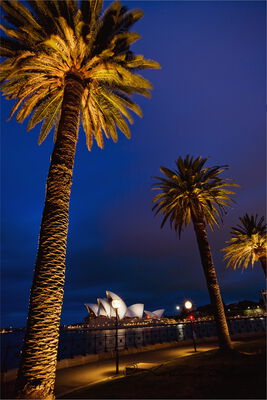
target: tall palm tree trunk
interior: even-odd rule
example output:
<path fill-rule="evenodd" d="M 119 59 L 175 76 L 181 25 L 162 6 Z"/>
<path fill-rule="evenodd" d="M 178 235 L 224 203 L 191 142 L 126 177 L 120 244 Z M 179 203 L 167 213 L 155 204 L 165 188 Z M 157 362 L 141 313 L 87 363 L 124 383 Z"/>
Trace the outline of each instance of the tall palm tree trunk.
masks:
<path fill-rule="evenodd" d="M 45 205 L 43 213 L 39 239 L 39 244 L 33 282 L 30 297 L 30 301 L 26 332 L 22 356 L 17 378 L 16 391 L 17 398 L 38 399 L 54 399 L 54 389 L 61 310 L 62 306 L 65 275 L 65 266 L 69 213 L 69 206 L 74 160 L 78 135 L 79 117 L 81 98 L 84 90 L 81 80 L 73 73 L 65 76 L 65 85 L 61 116 L 56 141 L 53 152 L 47 180 Z"/>
<path fill-rule="evenodd" d="M 233 348 L 230 337 L 227 323 L 225 315 L 223 302 L 221 297 L 219 285 L 217 279 L 207 235 L 207 231 L 205 222 L 203 218 L 192 215 L 192 219 L 201 258 L 201 262 L 203 267 L 212 306 L 216 323 L 219 343 L 220 348 L 224 350 L 228 350 Z"/>
<path fill-rule="evenodd" d="M 259 260 L 261 264 L 263 271 L 265 275 L 266 280 L 267 278 L 267 264 L 266 266 L 267 262 L 266 264 L 267 259 L 266 254 L 264 255 L 260 257 L 259 256 Z"/>

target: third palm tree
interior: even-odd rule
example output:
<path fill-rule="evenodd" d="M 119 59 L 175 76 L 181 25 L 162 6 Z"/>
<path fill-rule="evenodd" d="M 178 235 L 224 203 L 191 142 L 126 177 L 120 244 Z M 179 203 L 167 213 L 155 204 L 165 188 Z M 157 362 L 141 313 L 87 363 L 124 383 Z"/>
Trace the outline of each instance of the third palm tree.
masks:
<path fill-rule="evenodd" d="M 245 214 L 244 216 L 239 218 L 242 225 L 237 225 L 237 227 L 232 227 L 231 232 L 232 236 L 230 240 L 226 242 L 227 246 L 222 250 L 225 254 L 223 259 L 228 259 L 227 267 L 231 267 L 234 269 L 242 267 L 246 269 L 250 263 L 253 269 L 255 261 L 260 261 L 266 279 L 267 277 L 267 270 L 266 266 L 267 262 L 267 244 L 266 225 L 264 222 L 264 215 L 258 221 L 258 216 Z"/>

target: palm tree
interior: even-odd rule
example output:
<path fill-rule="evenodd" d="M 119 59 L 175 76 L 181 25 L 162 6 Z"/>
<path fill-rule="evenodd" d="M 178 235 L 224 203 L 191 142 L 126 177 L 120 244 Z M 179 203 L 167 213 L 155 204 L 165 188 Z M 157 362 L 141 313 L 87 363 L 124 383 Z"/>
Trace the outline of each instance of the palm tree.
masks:
<path fill-rule="evenodd" d="M 116 0 L 102 13 L 102 0 L 86 0 L 79 2 L 75 0 L 31 0 L 23 3 L 11 0 L 1 2 L 7 24 L 1 27 L 5 34 L 1 41 L 1 56 L 5 58 L 1 66 L 0 78 L 2 83 L 2 90 L 7 99 L 17 99 L 10 116 L 17 112 L 17 121 L 21 122 L 27 117 L 31 115 L 28 125 L 29 130 L 43 120 L 39 138 L 40 145 L 54 126 L 54 137 L 55 143 L 47 180 L 45 205 L 42 218 L 36 264 L 30 298 L 30 303 L 23 352 L 17 380 L 17 394 L 18 398 L 50 399 L 54 398 L 54 385 L 60 320 L 65 274 L 65 263 L 69 213 L 69 205 L 74 161 L 80 117 L 86 137 L 86 141 L 89 151 L 95 139 L 98 146 L 103 148 L 104 144 L 103 136 L 118 141 L 117 126 L 129 139 L 130 131 L 125 118 L 132 124 L 133 120 L 130 110 L 141 116 L 141 109 L 130 97 L 135 93 L 150 97 L 151 84 L 135 72 L 147 68 L 159 68 L 159 64 L 140 55 L 135 55 L 129 48 L 141 36 L 128 30 L 144 15 L 139 9 L 129 11 Z"/>
<path fill-rule="evenodd" d="M 153 198 L 154 205 L 153 210 L 164 215 L 161 225 L 161 229 L 168 218 L 171 226 L 179 233 L 179 239 L 183 229 L 192 221 L 198 245 L 203 269 L 207 284 L 216 323 L 220 348 L 224 350 L 232 349 L 232 346 L 225 315 L 224 308 L 217 279 L 207 235 L 207 225 L 213 229 L 213 225 L 219 225 L 219 219 L 222 219 L 226 206 L 230 206 L 231 199 L 230 196 L 233 192 L 225 189 L 225 187 L 235 185 L 227 180 L 218 176 L 228 168 L 225 166 L 203 167 L 208 158 L 199 157 L 194 159 L 188 155 L 185 158 L 179 157 L 176 162 L 177 170 L 173 171 L 164 167 L 159 168 L 165 177 L 156 177 L 157 181 L 153 189 L 162 191 Z"/>
<path fill-rule="evenodd" d="M 242 267 L 246 269 L 250 263 L 254 266 L 255 261 L 260 261 L 265 277 L 267 276 L 266 266 L 267 246 L 266 224 L 264 223 L 264 219 L 263 215 L 258 221 L 258 215 L 251 215 L 245 214 L 245 216 L 239 218 L 242 225 L 237 225 L 237 227 L 232 227 L 231 233 L 232 237 L 227 243 L 226 247 L 221 250 L 225 253 L 224 260 L 228 259 L 227 267 L 230 267 L 234 269 Z"/>

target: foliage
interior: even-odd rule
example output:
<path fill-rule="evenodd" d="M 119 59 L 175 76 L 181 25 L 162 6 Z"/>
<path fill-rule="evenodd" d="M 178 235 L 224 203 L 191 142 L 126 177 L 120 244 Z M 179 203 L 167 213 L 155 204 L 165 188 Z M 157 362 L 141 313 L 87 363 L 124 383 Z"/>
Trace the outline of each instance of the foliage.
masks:
<path fill-rule="evenodd" d="M 225 187 L 234 186 L 239 186 L 229 182 L 229 179 L 222 178 L 218 175 L 227 170 L 227 166 L 204 167 L 208 158 L 199 157 L 195 159 L 187 155 L 185 158 L 179 157 L 176 162 L 177 169 L 173 171 L 165 167 L 159 168 L 165 177 L 156 177 L 157 182 L 154 186 L 155 190 L 162 191 L 154 197 L 153 201 L 155 204 L 152 210 L 156 210 L 156 214 L 160 213 L 164 215 L 161 226 L 162 228 L 168 218 L 170 220 L 170 224 L 180 235 L 182 231 L 190 222 L 193 215 L 199 215 L 203 216 L 206 223 L 213 229 L 214 224 L 218 225 L 224 214 L 226 206 L 230 207 L 231 201 L 230 195 L 234 194 L 234 192 L 226 189 Z"/>
<path fill-rule="evenodd" d="M 245 216 L 239 218 L 242 225 L 237 225 L 237 227 L 232 227 L 231 233 L 232 237 L 227 243 L 227 246 L 221 250 L 225 253 L 224 260 L 228 259 L 227 267 L 230 267 L 234 269 L 242 267 L 246 269 L 251 262 L 252 268 L 255 262 L 262 257 L 266 257 L 267 246 L 266 226 L 263 215 L 258 221 L 258 215 L 251 215 L 245 214 Z"/>
<path fill-rule="evenodd" d="M 64 290 L 66 253 L 69 213 L 69 206 L 74 160 L 80 119 L 85 132 L 87 147 L 91 150 L 94 140 L 101 149 L 104 145 L 103 136 L 117 141 L 117 128 L 130 138 L 130 131 L 127 122 L 133 123 L 132 111 L 141 117 L 141 109 L 131 98 L 135 93 L 150 97 L 151 83 L 136 72 L 146 68 L 159 68 L 159 64 L 134 53 L 130 50 L 131 45 L 141 36 L 128 30 L 144 15 L 138 10 L 129 11 L 116 0 L 102 13 L 102 0 L 32 0 L 20 2 L 16 0 L 3 0 L 1 4 L 7 24 L 0 26 L 4 33 L 0 45 L 0 56 L 4 58 L 0 70 L 1 89 L 6 98 L 16 101 L 11 112 L 11 117 L 16 113 L 17 121 L 21 122 L 29 116 L 28 129 L 32 128 L 42 121 L 39 143 L 43 142 L 53 127 L 55 127 L 55 144 L 51 158 L 47 181 L 45 202 L 39 238 L 38 249 L 30 300 L 26 331 L 16 386 L 17 398 L 54 399 L 54 390 L 60 319 Z"/>
<path fill-rule="evenodd" d="M 214 225 L 219 225 L 219 220 L 222 220 L 226 207 L 231 205 L 231 195 L 235 193 L 225 188 L 238 185 L 229 182 L 229 179 L 221 178 L 219 175 L 227 169 L 227 166 L 204 167 L 207 158 L 198 157 L 194 159 L 188 155 L 185 158 L 179 157 L 176 162 L 177 169 L 174 171 L 164 167 L 159 168 L 165 177 L 156 177 L 157 182 L 153 188 L 161 191 L 153 199 L 154 205 L 153 210 L 156 210 L 156 214 L 160 213 L 164 215 L 161 226 L 162 228 L 168 218 L 171 226 L 178 232 L 180 237 L 182 230 L 192 221 L 195 232 L 203 270 L 206 280 L 217 328 L 218 339 L 221 350 L 230 350 L 233 348 L 225 315 L 224 306 L 222 299 L 210 248 L 207 235 L 207 224 L 213 229 Z"/>
<path fill-rule="evenodd" d="M 132 124 L 133 119 L 128 109 L 142 117 L 141 109 L 130 97 L 135 93 L 150 97 L 151 83 L 135 72 L 147 68 L 160 68 L 157 62 L 145 59 L 142 55 L 136 55 L 130 50 L 130 46 L 139 39 L 140 35 L 129 31 L 132 25 L 142 17 L 143 13 L 139 10 L 128 11 L 119 1 L 115 1 L 101 14 L 103 0 L 86 0 L 79 3 L 75 0 L 30 0 L 27 7 L 18 1 L 4 1 L 0 3 L 5 12 L 5 19 L 9 25 L 0 25 L 5 34 L 1 41 L 0 55 L 7 59 L 1 64 L 0 76 L 3 94 L 9 99 L 17 99 L 10 116 L 17 112 L 17 121 L 21 122 L 30 115 L 28 130 L 43 121 L 39 139 L 39 145 L 46 138 L 52 127 L 57 125 L 60 118 L 64 87 L 64 79 L 67 73 L 74 73 L 83 81 L 84 89 L 81 107 L 82 124 L 85 132 L 88 150 L 92 148 L 94 138 L 98 146 L 103 148 L 104 144 L 103 133 L 106 138 L 110 137 L 116 142 L 118 137 L 116 126 L 129 138 L 130 132 L 126 119 Z"/>

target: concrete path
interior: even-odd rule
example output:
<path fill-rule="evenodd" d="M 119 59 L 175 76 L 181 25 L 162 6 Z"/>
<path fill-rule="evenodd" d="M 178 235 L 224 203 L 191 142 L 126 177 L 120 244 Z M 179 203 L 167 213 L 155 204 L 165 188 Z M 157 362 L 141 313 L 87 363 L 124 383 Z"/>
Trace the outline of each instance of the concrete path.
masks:
<path fill-rule="evenodd" d="M 56 398 L 59 398 L 69 394 L 77 390 L 84 388 L 101 381 L 116 378 L 115 371 L 115 358 L 111 359 L 105 359 L 81 365 L 58 369 L 56 373 L 56 377 L 55 388 Z M 120 373 L 119 377 L 123 376 L 126 367 L 135 363 L 152 363 L 160 365 L 167 361 L 170 361 L 180 357 L 187 356 L 194 354 L 193 343 L 188 344 L 188 340 L 187 343 L 179 342 L 169 347 L 163 344 L 163 348 L 158 348 L 154 350 L 141 352 L 138 348 L 136 349 L 137 353 L 124 355 L 120 355 L 119 364 Z M 1 399 L 14 399 L 14 389 L 15 381 L 11 380 L 2 384 L 1 391 Z M 207 343 L 198 343 L 197 348 L 198 352 L 207 351 L 218 347 L 216 343 L 212 341 Z M 149 368 L 148 364 L 145 368 Z"/>
<path fill-rule="evenodd" d="M 62 369 L 57 371 L 57 374 L 55 387 L 56 397 L 59 398 L 74 391 L 107 379 L 114 379 L 115 373 L 115 362 L 114 358 L 109 360 L 104 360 L 84 365 Z M 159 349 L 142 353 L 133 354 L 120 357 L 120 375 L 123 375 L 125 370 L 126 365 L 140 362 L 145 363 L 157 363 L 159 365 L 167 361 L 170 361 L 179 357 L 193 355 L 194 350 L 192 345 L 183 346 L 179 345 L 169 348 Z M 219 347 L 215 344 L 209 344 L 199 344 L 197 348 L 199 352 L 207 351 Z"/>

